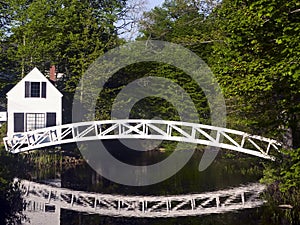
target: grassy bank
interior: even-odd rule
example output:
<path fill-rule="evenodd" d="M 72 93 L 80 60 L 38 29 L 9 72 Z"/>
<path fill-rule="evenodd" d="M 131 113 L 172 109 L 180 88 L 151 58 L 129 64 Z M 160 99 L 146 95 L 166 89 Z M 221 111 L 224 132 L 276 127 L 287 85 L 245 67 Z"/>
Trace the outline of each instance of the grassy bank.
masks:
<path fill-rule="evenodd" d="M 277 224 L 300 224 L 300 149 L 293 149 L 291 150 L 283 150 L 284 154 L 277 157 L 277 161 L 269 163 L 265 165 L 264 175 L 261 182 L 268 184 L 268 188 L 263 197 L 268 201 L 267 205 L 269 209 L 272 213 L 271 222 Z"/>

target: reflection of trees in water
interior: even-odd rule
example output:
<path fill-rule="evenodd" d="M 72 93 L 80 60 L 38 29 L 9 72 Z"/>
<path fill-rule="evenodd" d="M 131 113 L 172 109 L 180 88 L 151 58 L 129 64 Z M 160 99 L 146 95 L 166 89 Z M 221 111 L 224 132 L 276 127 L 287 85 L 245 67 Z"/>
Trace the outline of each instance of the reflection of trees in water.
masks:
<path fill-rule="evenodd" d="M 22 214 L 22 200 L 20 191 L 16 184 L 13 184 L 13 180 L 16 176 L 16 172 L 19 168 L 19 162 L 15 156 L 9 155 L 0 149 L 0 207 L 0 224 L 21 224 L 21 220 L 25 217 Z"/>

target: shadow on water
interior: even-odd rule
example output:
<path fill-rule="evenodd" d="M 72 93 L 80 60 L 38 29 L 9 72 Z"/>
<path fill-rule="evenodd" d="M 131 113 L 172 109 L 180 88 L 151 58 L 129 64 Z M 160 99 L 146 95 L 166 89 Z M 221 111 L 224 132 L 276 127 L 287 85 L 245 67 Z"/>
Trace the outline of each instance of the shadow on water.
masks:
<path fill-rule="evenodd" d="M 255 209 L 251 209 L 230 213 L 220 214 L 216 214 L 201 216 L 188 217 L 166 218 L 153 218 L 149 219 L 141 218 L 132 218 L 116 217 L 116 218 L 104 216 L 92 215 L 78 213 L 68 210 L 62 210 L 63 217 L 61 217 L 61 224 L 76 225 L 94 225 L 98 224 L 113 225 L 173 225 L 216 225 L 214 224 L 223 225 L 259 225 L 257 224 L 266 225 L 270 225 L 270 223 L 262 223 L 261 218 L 261 214 L 262 208 L 257 208 Z"/>
<path fill-rule="evenodd" d="M 199 173 L 198 167 L 203 151 L 196 151 L 190 160 L 177 174 L 162 182 L 149 186 L 133 187 L 117 184 L 102 177 L 98 174 L 86 163 L 63 171 L 61 175 L 62 181 L 62 187 L 78 190 L 89 191 L 104 193 L 130 195 L 168 195 L 192 193 L 200 193 L 206 191 L 213 191 L 238 186 L 252 182 L 257 182 L 262 175 L 262 168 L 256 159 L 251 158 L 243 158 L 239 159 L 231 158 L 224 158 L 218 157 L 207 170 Z M 110 145 L 115 147 L 109 149 L 112 155 L 122 161 L 134 165 L 147 165 L 155 163 L 167 158 L 170 152 L 150 151 L 132 151 L 118 145 L 120 144 L 110 142 Z"/>

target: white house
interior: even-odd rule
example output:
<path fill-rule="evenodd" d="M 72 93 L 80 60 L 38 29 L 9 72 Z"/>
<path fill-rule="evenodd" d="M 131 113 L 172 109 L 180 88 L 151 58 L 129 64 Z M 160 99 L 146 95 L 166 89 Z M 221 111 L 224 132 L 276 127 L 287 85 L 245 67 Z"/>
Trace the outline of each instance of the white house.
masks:
<path fill-rule="evenodd" d="M 16 133 L 24 132 L 41 128 L 58 125 L 62 123 L 62 95 L 50 81 L 36 68 L 35 68 L 28 74 L 7 93 L 7 136 L 10 138 Z"/>

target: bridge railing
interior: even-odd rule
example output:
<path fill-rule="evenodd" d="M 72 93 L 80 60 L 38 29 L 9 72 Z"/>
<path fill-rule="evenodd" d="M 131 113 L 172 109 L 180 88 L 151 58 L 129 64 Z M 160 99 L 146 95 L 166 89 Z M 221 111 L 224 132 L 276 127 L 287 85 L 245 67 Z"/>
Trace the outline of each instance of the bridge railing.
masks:
<path fill-rule="evenodd" d="M 116 139 L 140 139 L 165 140 L 192 143 L 216 147 L 245 153 L 263 158 L 274 160 L 275 158 L 269 154 L 274 150 L 278 151 L 280 144 L 275 140 L 255 135 L 248 134 L 244 132 L 230 129 L 200 124 L 176 121 L 130 119 L 128 120 L 111 120 L 83 122 L 50 127 L 16 134 L 11 138 L 4 138 L 6 150 L 13 153 L 17 153 L 45 147 L 74 142 L 97 140 Z"/>

